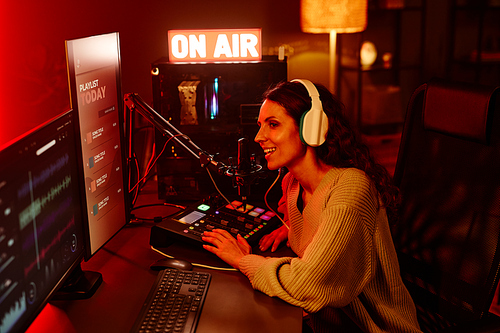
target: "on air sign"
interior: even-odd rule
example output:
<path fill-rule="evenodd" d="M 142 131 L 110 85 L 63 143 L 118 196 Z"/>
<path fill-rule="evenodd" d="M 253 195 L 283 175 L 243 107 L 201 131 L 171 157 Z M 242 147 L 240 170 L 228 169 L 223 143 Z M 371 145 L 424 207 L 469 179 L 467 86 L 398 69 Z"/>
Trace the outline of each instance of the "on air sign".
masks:
<path fill-rule="evenodd" d="M 251 61 L 260 61 L 262 57 L 261 34 L 261 29 L 218 29 L 214 30 L 168 30 L 169 54 L 169 62 L 228 62 Z"/>

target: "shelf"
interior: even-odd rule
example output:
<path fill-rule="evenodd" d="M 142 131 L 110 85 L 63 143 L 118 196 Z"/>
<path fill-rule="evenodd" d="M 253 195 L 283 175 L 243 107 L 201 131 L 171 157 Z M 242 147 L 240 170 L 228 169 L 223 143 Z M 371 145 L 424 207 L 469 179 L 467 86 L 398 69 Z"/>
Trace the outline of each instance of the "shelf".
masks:
<path fill-rule="evenodd" d="M 496 0 L 482 1 L 474 2 L 470 0 L 454 0 L 451 5 L 450 18 L 450 33 L 448 51 L 448 56 L 446 76 L 451 79 L 479 84 L 487 84 L 500 85 L 500 71 L 498 67 L 500 63 L 500 32 L 498 20 L 498 16 L 500 13 L 500 2 Z"/>
<path fill-rule="evenodd" d="M 469 2 L 465 4 L 461 4 L 458 2 L 463 2 L 458 0 L 457 0 L 454 5 L 453 5 L 455 9 L 464 10 L 486 10 L 484 9 L 490 10 L 488 9 L 495 10 L 499 10 L 500 8 L 500 2 L 498 5 L 492 4 L 488 4 L 484 1 L 480 1 L 474 0 L 474 2 L 473 3 Z"/>
<path fill-rule="evenodd" d="M 376 129 L 381 132 L 385 131 L 390 132 L 398 128 L 404 120 L 403 113 L 412 92 L 421 84 L 424 49 L 425 15 L 425 0 L 421 0 L 417 5 L 392 9 L 370 8 L 368 14 L 368 25 L 366 31 L 355 34 L 339 34 L 337 48 L 339 52 L 337 93 L 345 105 L 350 121 L 355 124 L 361 133 L 366 133 Z M 360 66 L 360 50 L 364 41 L 371 41 L 377 47 L 377 58 L 372 66 Z M 391 54 L 390 66 L 386 66 L 383 59 L 383 54 Z"/>
<path fill-rule="evenodd" d="M 465 66 L 471 67 L 478 66 L 482 67 L 483 66 L 490 66 L 499 65 L 500 63 L 500 59 L 496 60 L 479 61 L 467 60 L 454 60 L 454 63 Z"/>
<path fill-rule="evenodd" d="M 412 70 L 417 69 L 421 66 L 419 65 L 407 65 L 391 66 L 387 67 L 381 64 L 379 65 L 375 64 L 377 65 L 365 66 L 343 65 L 341 65 L 341 69 L 347 71 L 351 71 L 372 72 L 393 71 L 408 70 Z"/>

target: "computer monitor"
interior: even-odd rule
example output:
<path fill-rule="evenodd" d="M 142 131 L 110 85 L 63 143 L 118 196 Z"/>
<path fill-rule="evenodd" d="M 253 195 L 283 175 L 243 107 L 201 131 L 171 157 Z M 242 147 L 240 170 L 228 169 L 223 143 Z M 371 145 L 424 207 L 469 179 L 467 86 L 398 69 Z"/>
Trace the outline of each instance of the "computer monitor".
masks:
<path fill-rule="evenodd" d="M 78 183 L 77 162 L 75 150 L 74 123 L 74 113 L 69 111 L 51 120 L 1 148 L 0 153 L 0 332 L 17 332 L 25 330 L 31 322 L 66 278 L 81 262 L 84 252 L 80 193 Z"/>
<path fill-rule="evenodd" d="M 120 58 L 119 37 L 118 33 L 100 35 L 66 41 L 66 52 L 71 104 L 77 115 L 75 120 L 79 139 L 78 150 L 83 186 L 83 196 L 86 208 L 84 214 L 86 249 L 85 259 L 87 260 L 123 227 L 128 222 L 128 190 L 125 186 L 126 180 L 123 132 Z"/>

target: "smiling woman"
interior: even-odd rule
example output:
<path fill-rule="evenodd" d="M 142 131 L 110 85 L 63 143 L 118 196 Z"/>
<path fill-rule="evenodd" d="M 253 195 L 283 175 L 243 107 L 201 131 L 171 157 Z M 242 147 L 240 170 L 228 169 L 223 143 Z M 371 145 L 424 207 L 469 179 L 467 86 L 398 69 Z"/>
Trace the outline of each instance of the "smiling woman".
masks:
<path fill-rule="evenodd" d="M 210 244 L 203 246 L 248 276 L 254 288 L 272 296 L 276 296 L 294 305 L 302 307 L 308 314 L 307 326 L 316 332 L 420 332 L 416 317 L 415 306 L 400 277 L 398 263 L 391 237 L 387 212 L 393 212 L 398 199 L 398 193 L 385 169 L 374 162 L 367 147 L 360 142 L 342 113 L 344 107 L 325 87 L 316 85 L 321 100 L 322 110 L 328 119 L 327 132 L 312 128 L 304 130 L 317 131 L 325 139 L 324 143 L 316 147 L 303 142 L 300 134 L 304 129 L 303 115 L 311 109 L 310 89 L 302 82 L 284 82 L 267 92 L 258 119 L 259 131 L 255 138 L 265 152 L 269 169 L 276 169 L 286 167 L 289 171 L 282 180 L 283 197 L 278 210 L 284 214 L 285 225 L 260 240 L 261 251 L 275 250 L 278 244 L 286 240 L 297 257 L 270 258 L 251 254 L 251 248 L 241 236 L 235 239 L 222 229 L 204 233 L 203 240 Z"/>
<path fill-rule="evenodd" d="M 292 117 L 288 115 L 283 107 L 272 101 L 266 100 L 261 107 L 258 123 L 260 129 L 254 140 L 259 143 L 264 150 L 269 169 L 274 170 L 286 166 L 293 168 L 296 162 L 311 162 L 302 158 L 307 151 L 307 147 L 301 142 L 299 134 L 299 127 Z"/>

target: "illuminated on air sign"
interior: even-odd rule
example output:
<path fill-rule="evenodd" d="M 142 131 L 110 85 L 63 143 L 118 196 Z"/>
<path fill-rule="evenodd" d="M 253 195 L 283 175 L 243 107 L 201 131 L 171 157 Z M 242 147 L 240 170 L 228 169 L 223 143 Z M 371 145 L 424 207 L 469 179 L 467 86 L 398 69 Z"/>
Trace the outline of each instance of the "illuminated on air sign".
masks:
<path fill-rule="evenodd" d="M 214 30 L 172 30 L 168 31 L 169 50 L 169 62 L 227 62 L 250 61 L 257 61 L 261 60 L 261 29 L 233 29 L 225 30 L 218 29 Z"/>

